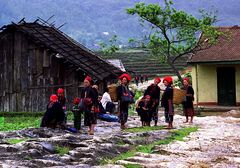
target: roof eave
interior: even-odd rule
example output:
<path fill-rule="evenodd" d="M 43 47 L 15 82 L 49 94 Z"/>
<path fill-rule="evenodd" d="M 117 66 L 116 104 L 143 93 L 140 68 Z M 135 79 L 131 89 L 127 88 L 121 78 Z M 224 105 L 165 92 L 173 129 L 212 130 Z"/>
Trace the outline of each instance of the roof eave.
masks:
<path fill-rule="evenodd" d="M 191 64 L 221 64 L 219 65 L 224 64 L 240 64 L 240 60 L 228 60 L 214 61 L 209 61 L 205 60 L 207 61 L 189 61 L 186 63 Z"/>

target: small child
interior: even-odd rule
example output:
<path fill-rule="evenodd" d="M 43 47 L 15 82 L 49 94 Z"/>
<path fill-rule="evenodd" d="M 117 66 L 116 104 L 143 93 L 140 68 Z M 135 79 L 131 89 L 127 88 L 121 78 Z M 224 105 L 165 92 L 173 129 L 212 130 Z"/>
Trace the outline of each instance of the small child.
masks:
<path fill-rule="evenodd" d="M 80 98 L 75 98 L 74 100 L 74 104 L 71 111 L 73 112 L 74 118 L 74 128 L 76 128 L 79 132 L 81 128 L 81 112 L 78 105 L 79 105 L 80 101 Z"/>
<path fill-rule="evenodd" d="M 58 100 L 61 105 L 65 115 L 64 119 L 65 125 L 67 122 L 67 112 L 66 103 L 66 99 L 64 95 L 64 89 L 62 88 L 58 88 L 57 92 Z"/>
<path fill-rule="evenodd" d="M 147 95 L 144 97 L 138 102 L 136 110 L 138 113 L 139 116 L 140 114 L 140 119 L 142 122 L 142 126 L 150 126 L 150 124 L 152 116 L 152 113 L 151 106 L 152 108 L 151 101 L 150 102 L 151 98 L 149 95 Z"/>

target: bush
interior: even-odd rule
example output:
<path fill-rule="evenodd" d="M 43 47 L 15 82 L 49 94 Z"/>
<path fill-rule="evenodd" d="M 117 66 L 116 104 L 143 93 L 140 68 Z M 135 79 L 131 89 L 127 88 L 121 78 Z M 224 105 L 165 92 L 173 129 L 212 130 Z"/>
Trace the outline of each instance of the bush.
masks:
<path fill-rule="evenodd" d="M 135 100 L 136 101 L 143 95 L 142 91 L 137 90 L 135 93 L 134 101 Z"/>

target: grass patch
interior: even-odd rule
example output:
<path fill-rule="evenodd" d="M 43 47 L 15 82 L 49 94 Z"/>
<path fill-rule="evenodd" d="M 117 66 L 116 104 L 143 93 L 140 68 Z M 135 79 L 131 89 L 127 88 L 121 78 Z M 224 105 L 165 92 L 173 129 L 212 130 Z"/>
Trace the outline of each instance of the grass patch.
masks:
<path fill-rule="evenodd" d="M 0 117 L 0 125 L 1 127 L 4 123 L 4 117 Z"/>
<path fill-rule="evenodd" d="M 45 112 L 0 112 L 0 117 L 18 117 L 16 116 L 21 117 L 42 117 L 44 113 Z"/>
<path fill-rule="evenodd" d="M 102 159 L 104 160 L 100 161 L 100 165 L 111 164 L 115 164 L 116 162 L 116 161 L 120 160 L 124 160 L 128 158 L 129 157 L 130 157 L 134 156 L 136 152 L 137 152 L 135 147 L 131 147 L 133 148 L 129 150 L 128 151 L 121 154 L 111 159 Z"/>
<path fill-rule="evenodd" d="M 128 151 L 124 153 L 123 153 L 116 157 L 110 160 L 106 160 L 105 158 L 104 162 L 100 162 L 103 164 L 107 164 L 108 163 L 112 164 L 119 160 L 124 160 L 130 157 L 131 157 L 135 156 L 136 152 L 148 153 L 152 153 L 153 151 L 154 146 L 159 145 L 165 145 L 170 143 L 174 141 L 174 140 L 183 141 L 184 137 L 188 136 L 191 132 L 196 132 L 198 129 L 198 127 L 187 127 L 177 130 L 171 130 L 171 135 L 165 139 L 163 140 L 159 140 L 153 143 L 145 145 L 136 146 L 132 146 L 132 148 Z"/>
<path fill-rule="evenodd" d="M 167 139 L 157 141 L 151 144 L 139 146 L 137 148 L 137 152 L 148 153 L 152 153 L 152 150 L 154 146 L 159 145 L 165 145 L 170 143 L 176 140 L 181 141 L 183 141 L 184 137 L 188 136 L 191 132 L 195 132 L 199 129 L 196 127 L 187 127 L 179 130 L 175 130 L 171 131 L 172 135 L 166 138 Z"/>
<path fill-rule="evenodd" d="M 142 168 L 142 166 L 138 164 L 125 164 L 124 167 L 127 168 Z"/>
<path fill-rule="evenodd" d="M 28 138 L 20 138 L 22 139 L 16 138 L 10 138 L 12 139 L 7 139 L 6 142 L 8 142 L 10 144 L 16 144 L 22 142 L 24 142 L 28 140 Z"/>
<path fill-rule="evenodd" d="M 126 145 L 126 143 L 122 140 L 119 141 L 115 143 L 120 146 Z"/>
<path fill-rule="evenodd" d="M 38 128 L 39 128 L 41 120 L 41 118 L 39 117 L 22 117 L 16 116 L 18 117 L 4 117 L 4 122 L 0 124 L 0 131 L 6 131 L 19 130 L 31 127 Z"/>
<path fill-rule="evenodd" d="M 153 126 L 151 127 L 148 126 L 144 127 L 140 127 L 128 128 L 123 131 L 126 132 L 137 133 L 140 132 L 146 132 L 151 131 L 160 130 L 164 128 L 164 126 Z"/>
<path fill-rule="evenodd" d="M 28 155 L 23 158 L 26 160 L 30 160 L 34 159 L 30 156 Z"/>
<path fill-rule="evenodd" d="M 71 149 L 67 146 L 62 146 L 56 145 L 55 148 L 56 153 L 57 153 L 62 156 L 65 154 L 67 154 L 70 150 Z"/>
<path fill-rule="evenodd" d="M 33 128 L 39 128 L 40 126 L 41 121 L 44 114 L 45 113 L 39 112 L 0 112 L 0 131 L 11 131 L 24 129 L 32 127 Z M 73 113 L 70 111 L 68 111 L 68 121 L 73 121 Z"/>
<path fill-rule="evenodd" d="M 191 132 L 196 132 L 198 129 L 198 127 L 187 127 L 182 129 L 174 131 L 173 130 L 173 135 L 172 135 L 174 138 L 174 140 L 183 141 L 184 137 L 188 136 Z"/>

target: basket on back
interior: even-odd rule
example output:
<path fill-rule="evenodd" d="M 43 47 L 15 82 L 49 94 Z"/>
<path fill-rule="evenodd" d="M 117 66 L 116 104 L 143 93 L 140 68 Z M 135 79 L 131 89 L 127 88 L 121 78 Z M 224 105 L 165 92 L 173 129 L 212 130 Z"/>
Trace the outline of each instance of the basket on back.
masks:
<path fill-rule="evenodd" d="M 186 97 L 186 91 L 184 90 L 179 89 L 175 88 L 173 88 L 173 103 L 176 104 L 181 104 L 184 100 L 185 95 Z"/>
<path fill-rule="evenodd" d="M 112 85 L 108 85 L 108 88 L 110 96 L 113 102 L 116 102 L 117 100 L 117 85 L 115 84 L 110 84 Z"/>

